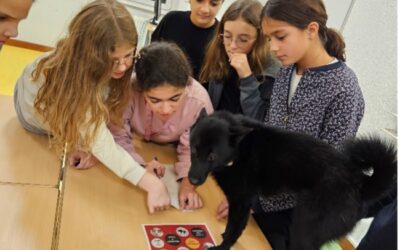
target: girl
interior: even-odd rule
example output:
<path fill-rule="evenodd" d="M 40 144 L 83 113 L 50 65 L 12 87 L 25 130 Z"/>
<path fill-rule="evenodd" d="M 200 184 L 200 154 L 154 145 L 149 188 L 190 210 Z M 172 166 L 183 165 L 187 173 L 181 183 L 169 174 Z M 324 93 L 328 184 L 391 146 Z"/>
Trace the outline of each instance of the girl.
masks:
<path fill-rule="evenodd" d="M 129 93 L 131 88 L 130 79 L 137 40 L 137 33 L 132 17 L 123 5 L 113 0 L 96 0 L 85 6 L 72 20 L 66 37 L 57 43 L 55 50 L 45 55 L 26 67 L 22 75 L 17 81 L 14 94 L 15 108 L 22 126 L 32 132 L 50 136 L 51 143 L 59 153 L 64 146 L 68 144 L 68 151 L 73 152 L 69 157 L 70 164 L 80 168 L 85 168 L 94 164 L 91 157 L 84 157 L 86 152 L 93 154 L 97 159 L 119 176 L 144 189 L 148 192 L 148 207 L 151 214 L 156 209 L 162 209 L 169 206 L 168 193 L 165 186 L 159 179 L 148 173 L 136 162 L 129 155 L 125 150 L 115 143 L 106 123 L 110 120 L 118 124 L 124 108 L 130 97 Z"/>
<path fill-rule="evenodd" d="M 364 100 L 355 74 L 345 63 L 344 42 L 339 34 L 326 26 L 327 16 L 324 4 L 321 0 L 269 0 L 264 7 L 262 14 L 262 27 L 264 35 L 270 40 L 270 48 L 283 65 L 277 76 L 272 95 L 270 112 L 267 118 L 269 125 L 277 126 L 290 130 L 303 132 L 325 141 L 337 147 L 347 138 L 355 136 L 364 112 Z M 257 221 L 269 240 L 274 249 L 286 249 L 288 243 L 288 226 L 290 225 L 292 209 L 297 203 L 294 194 L 283 194 L 273 197 L 261 197 L 260 204 L 263 212 L 256 213 Z"/>
<path fill-rule="evenodd" d="M 177 142 L 178 161 L 175 165 L 175 170 L 181 182 L 179 194 L 180 208 L 185 209 L 194 209 L 202 207 L 202 201 L 189 181 L 187 176 L 191 164 L 190 159 L 189 131 L 203 108 L 210 114 L 213 110 L 207 91 L 196 81 L 190 77 L 191 73 L 190 65 L 184 54 L 176 44 L 164 42 L 155 42 L 144 48 L 140 52 L 135 66 L 136 76 L 134 80 L 134 93 L 128 108 L 124 114 L 124 129 L 111 125 L 110 127 L 116 141 L 128 151 L 136 161 L 146 166 L 147 170 L 153 174 L 155 169 L 158 175 L 162 175 L 164 170 L 162 165 L 155 159 L 147 163 L 143 161 L 142 157 L 135 152 L 131 142 L 134 135 L 138 135 L 146 140 L 164 144 L 168 143 Z"/>
<path fill-rule="evenodd" d="M 193 74 L 194 78 L 198 79 L 199 72 L 202 64 L 206 47 L 213 35 L 218 24 L 217 18 L 215 18 L 224 0 L 189 0 L 191 11 L 171 11 L 166 14 L 152 34 L 152 41 L 157 41 L 164 40 L 174 42 L 187 54 L 193 69 Z"/>
<path fill-rule="evenodd" d="M 261 33 L 260 22 L 260 17 L 262 6 L 257 0 L 237 0 L 225 12 L 218 27 L 217 32 L 211 42 L 206 54 L 204 64 L 200 76 L 200 82 L 204 83 L 208 83 L 208 90 L 215 110 L 227 110 L 233 113 L 241 113 L 254 118 L 263 119 L 267 104 L 269 106 L 269 100 L 275 75 L 279 67 L 277 61 L 270 56 L 267 41 Z"/>

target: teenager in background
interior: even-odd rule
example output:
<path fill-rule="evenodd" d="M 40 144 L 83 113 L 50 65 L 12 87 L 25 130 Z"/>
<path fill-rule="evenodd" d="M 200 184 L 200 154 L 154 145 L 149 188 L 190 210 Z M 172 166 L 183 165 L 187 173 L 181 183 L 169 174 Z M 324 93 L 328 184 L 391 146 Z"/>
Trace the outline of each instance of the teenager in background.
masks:
<path fill-rule="evenodd" d="M 219 21 L 215 18 L 224 0 L 189 0 L 191 11 L 170 11 L 164 16 L 152 34 L 151 42 L 163 40 L 173 42 L 174 42 L 186 53 L 192 66 L 194 79 L 198 79 L 199 72 L 203 61 L 205 51 L 208 44 L 213 35 Z"/>
<path fill-rule="evenodd" d="M 265 117 L 265 112 L 268 106 L 274 80 L 280 65 L 270 54 L 268 42 L 263 35 L 260 25 L 260 18 L 262 7 L 261 3 L 255 0 L 238 0 L 231 4 L 224 14 L 207 51 L 200 77 L 200 82 L 208 85 L 208 91 L 215 110 L 225 110 L 235 113 L 240 113 L 261 120 Z"/>

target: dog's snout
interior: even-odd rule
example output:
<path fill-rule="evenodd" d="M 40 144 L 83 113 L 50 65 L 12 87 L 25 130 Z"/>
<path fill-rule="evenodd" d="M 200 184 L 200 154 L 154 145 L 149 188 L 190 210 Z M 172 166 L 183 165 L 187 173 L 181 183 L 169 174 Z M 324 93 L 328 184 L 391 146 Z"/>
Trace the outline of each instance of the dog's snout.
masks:
<path fill-rule="evenodd" d="M 189 180 L 192 185 L 199 185 L 200 183 L 200 179 L 193 177 L 189 177 Z"/>

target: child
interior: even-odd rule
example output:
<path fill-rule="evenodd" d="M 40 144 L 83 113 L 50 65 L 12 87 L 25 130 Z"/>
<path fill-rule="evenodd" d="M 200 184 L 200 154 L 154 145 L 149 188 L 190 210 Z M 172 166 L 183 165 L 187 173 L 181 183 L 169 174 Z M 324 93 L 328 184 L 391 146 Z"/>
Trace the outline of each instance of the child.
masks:
<path fill-rule="evenodd" d="M 124 149 L 114 142 L 112 135 L 105 125 L 110 120 L 116 123 L 121 123 L 122 112 L 130 97 L 131 87 L 130 78 L 132 70 L 133 59 L 137 43 L 137 32 L 131 15 L 123 5 L 113 0 L 97 0 L 88 4 L 75 16 L 70 24 L 67 36 L 57 43 L 55 50 L 45 55 L 26 67 L 22 76 L 17 80 L 14 96 L 15 108 L 19 119 L 23 127 L 34 133 L 49 135 L 52 144 L 59 153 L 65 144 L 72 153 L 69 157 L 70 164 L 80 168 L 85 168 L 93 165 L 92 158 L 85 156 L 86 152 L 90 152 L 101 162 L 119 176 L 144 189 L 148 192 L 148 207 L 151 214 L 156 209 L 162 209 L 169 206 L 168 192 L 164 184 L 153 175 L 148 173 L 136 162 L 129 155 Z"/>
<path fill-rule="evenodd" d="M 142 157 L 135 152 L 132 143 L 132 137 L 138 135 L 145 140 L 163 144 L 177 142 L 177 151 L 178 161 L 175 165 L 175 171 L 181 182 L 179 194 L 180 208 L 185 209 L 194 209 L 202 207 L 202 201 L 195 189 L 189 182 L 187 175 L 191 164 L 190 157 L 189 132 L 190 128 L 195 122 L 201 110 L 205 108 L 208 114 L 213 111 L 210 99 L 206 91 L 202 85 L 190 77 L 191 73 L 190 65 L 184 54 L 176 44 L 164 42 L 154 42 L 140 51 L 135 67 L 136 75 L 134 82 L 134 93 L 128 108 L 124 114 L 125 129 L 121 129 L 117 126 L 110 125 L 116 141 L 128 151 L 136 161 L 146 166 L 147 170 L 151 173 L 163 174 L 163 166 L 155 159 L 147 163 L 143 161 Z"/>
<path fill-rule="evenodd" d="M 327 16 L 324 4 L 321 0 L 269 0 L 264 7 L 262 14 L 262 27 L 264 35 L 270 40 L 270 48 L 283 65 L 278 74 L 274 85 L 269 116 L 267 120 L 269 125 L 277 126 L 290 130 L 304 132 L 338 147 L 344 140 L 355 136 L 364 112 L 364 102 L 357 78 L 353 71 L 344 63 L 345 59 L 344 49 L 345 43 L 339 34 L 326 26 Z M 291 219 L 292 208 L 296 205 L 296 197 L 292 194 L 282 194 L 277 196 L 267 198 L 261 197 L 260 204 L 263 211 L 254 216 L 274 249 L 286 249 L 289 243 L 289 227 Z"/>
<path fill-rule="evenodd" d="M 261 120 L 265 115 L 265 111 L 269 104 L 269 100 L 275 75 L 279 68 L 278 62 L 270 56 L 269 51 L 268 44 L 265 38 L 261 33 L 260 22 L 260 17 L 262 6 L 257 0 L 237 0 L 225 12 L 218 27 L 217 32 L 214 36 L 206 53 L 205 59 L 200 76 L 200 82 L 204 83 L 208 83 L 208 90 L 215 110 L 225 110 L 235 113 L 240 113 Z"/>
<path fill-rule="evenodd" d="M 7 40 L 11 37 L 16 37 L 18 34 L 18 26 L 19 22 L 27 17 L 32 4 L 33 0 L 22 0 L 15 4 L 15 0 L 2 0 L 0 4 L 0 51 L 2 47 L 6 40 Z"/>
<path fill-rule="evenodd" d="M 199 72 L 204 59 L 204 52 L 217 27 L 218 23 L 217 19 L 215 18 L 224 0 L 189 0 L 191 11 L 172 11 L 167 13 L 163 18 L 160 23 L 152 34 L 151 41 L 158 41 L 162 40 L 174 42 L 187 54 L 193 69 L 193 74 L 194 78 L 198 79 Z"/>

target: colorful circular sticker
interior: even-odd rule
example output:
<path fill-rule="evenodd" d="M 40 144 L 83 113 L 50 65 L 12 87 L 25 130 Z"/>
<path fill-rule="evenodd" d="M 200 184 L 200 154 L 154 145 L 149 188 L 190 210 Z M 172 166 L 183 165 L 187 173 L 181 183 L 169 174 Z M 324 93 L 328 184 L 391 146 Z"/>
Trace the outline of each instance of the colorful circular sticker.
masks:
<path fill-rule="evenodd" d="M 194 249 L 198 249 L 200 246 L 200 242 L 196 239 L 190 237 L 186 239 L 185 242 L 185 243 L 189 248 Z"/>
<path fill-rule="evenodd" d="M 153 236 L 158 237 L 164 236 L 163 235 L 163 230 L 162 232 L 161 228 L 157 227 L 153 227 L 155 228 L 152 228 L 150 232 Z"/>
<path fill-rule="evenodd" d="M 168 244 L 173 245 L 175 246 L 180 244 L 181 242 L 180 238 L 177 235 L 173 234 L 167 234 L 165 238 L 165 239 Z"/>
<path fill-rule="evenodd" d="M 197 238 L 204 238 L 206 237 L 206 233 L 203 229 L 198 227 L 195 227 L 191 229 L 192 235 L 196 237 Z"/>
<path fill-rule="evenodd" d="M 152 246 L 154 246 L 156 248 L 160 248 L 164 247 L 164 241 L 158 238 L 154 238 L 151 242 Z"/>
<path fill-rule="evenodd" d="M 179 227 L 176 229 L 176 233 L 180 236 L 183 237 L 187 237 L 189 235 L 189 231 L 185 228 L 183 227 Z"/>

